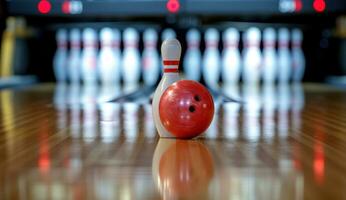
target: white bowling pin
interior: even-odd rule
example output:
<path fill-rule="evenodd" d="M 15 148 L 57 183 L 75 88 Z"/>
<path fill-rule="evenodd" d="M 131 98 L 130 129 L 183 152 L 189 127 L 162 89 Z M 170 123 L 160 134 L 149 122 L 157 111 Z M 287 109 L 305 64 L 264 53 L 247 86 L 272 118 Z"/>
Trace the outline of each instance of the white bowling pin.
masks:
<path fill-rule="evenodd" d="M 133 28 L 127 28 L 123 33 L 124 44 L 124 48 L 122 62 L 122 74 L 123 80 L 125 85 L 136 85 L 139 83 L 140 75 L 140 54 L 138 48 L 138 44 L 139 36 L 137 31 Z"/>
<path fill-rule="evenodd" d="M 91 28 L 85 28 L 83 32 L 83 49 L 81 58 L 82 74 L 83 79 L 84 83 L 88 84 L 92 84 L 97 82 L 97 72 L 98 74 L 97 67 L 97 35 L 95 30 Z"/>
<path fill-rule="evenodd" d="M 101 29 L 100 35 L 101 47 L 98 57 L 98 67 L 101 83 L 105 85 L 106 84 L 119 84 L 120 82 L 120 71 L 121 57 L 119 47 L 120 38 L 120 34 L 119 30 L 115 29 L 107 28 L 108 27 Z"/>
<path fill-rule="evenodd" d="M 301 30 L 296 28 L 297 29 L 293 29 L 292 34 L 292 64 L 293 76 L 292 74 L 293 81 L 298 82 L 302 81 L 304 75 L 305 67 L 305 59 L 304 54 L 302 50 L 301 45 L 303 37 L 302 31 Z"/>
<path fill-rule="evenodd" d="M 81 69 L 80 68 L 81 52 L 80 47 L 81 49 L 81 37 L 80 30 L 76 28 L 75 28 L 70 31 L 70 52 L 68 60 L 69 78 L 71 83 L 74 84 L 75 84 L 79 83 L 80 79 L 80 73 Z"/>
<path fill-rule="evenodd" d="M 199 48 L 200 40 L 200 34 L 197 29 L 190 29 L 187 33 L 186 35 L 187 49 L 184 59 L 184 64 L 183 62 L 185 76 L 186 78 L 191 80 L 200 81 L 201 75 L 201 53 Z"/>
<path fill-rule="evenodd" d="M 274 29 L 272 28 L 266 28 L 263 33 L 263 47 L 264 45 L 263 52 L 263 60 L 262 64 L 263 80 L 264 84 L 273 84 L 275 81 L 277 69 L 277 56 L 275 50 L 276 33 Z"/>
<path fill-rule="evenodd" d="M 66 78 L 67 74 L 66 70 L 67 66 L 67 62 L 66 62 L 68 54 L 67 49 L 67 31 L 64 29 L 59 29 L 56 34 L 57 47 L 57 51 L 56 52 L 53 59 L 53 66 L 54 72 L 56 79 L 58 82 L 62 82 L 66 81 L 67 77 Z"/>
<path fill-rule="evenodd" d="M 260 68 L 262 60 L 261 56 L 260 47 L 261 33 L 259 29 L 255 27 L 250 27 L 245 33 L 244 39 L 243 62 L 243 80 L 245 84 L 258 84 L 261 70 Z"/>
<path fill-rule="evenodd" d="M 156 48 L 157 42 L 157 34 L 155 30 L 150 28 L 146 30 L 145 30 L 143 35 L 144 45 L 144 49 L 142 57 L 143 75 L 144 84 L 148 86 L 151 86 L 156 84 L 160 76 L 160 68 L 159 55 Z"/>
<path fill-rule="evenodd" d="M 292 68 L 291 62 L 291 58 L 290 53 L 288 48 L 289 42 L 289 32 L 287 28 L 280 28 L 278 34 L 278 79 L 279 83 L 288 83 L 291 75 L 291 66 Z"/>
<path fill-rule="evenodd" d="M 202 71 L 204 80 L 207 86 L 211 88 L 217 88 L 221 70 L 220 61 L 220 54 L 218 49 L 219 35 L 218 31 L 214 28 L 210 28 L 206 31 L 205 35 L 205 39 L 206 47 L 203 57 L 203 67 Z"/>
<path fill-rule="evenodd" d="M 179 75 L 178 68 L 180 60 L 181 52 L 181 46 L 179 41 L 175 39 L 168 39 L 163 42 L 161 48 L 161 52 L 163 60 L 164 69 L 164 73 L 162 78 L 160 82 L 155 91 L 152 104 L 153 110 L 153 116 L 158 133 L 162 137 L 173 137 L 163 126 L 159 114 L 159 102 L 161 97 L 163 93 L 166 89 L 168 87 L 175 82 L 179 80 Z"/>
<path fill-rule="evenodd" d="M 222 55 L 222 79 L 224 84 L 231 85 L 238 84 L 238 83 L 240 76 L 241 59 L 239 49 L 238 51 L 239 36 L 239 32 L 234 28 L 229 28 L 223 33 L 223 37 L 224 49 Z"/>

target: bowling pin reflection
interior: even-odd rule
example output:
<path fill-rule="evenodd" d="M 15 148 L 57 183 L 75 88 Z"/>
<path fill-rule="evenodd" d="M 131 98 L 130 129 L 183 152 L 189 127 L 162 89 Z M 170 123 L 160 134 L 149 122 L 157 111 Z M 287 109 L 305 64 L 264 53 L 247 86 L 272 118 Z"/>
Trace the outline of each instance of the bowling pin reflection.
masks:
<path fill-rule="evenodd" d="M 214 114 L 213 119 L 209 127 L 205 132 L 205 136 L 209 138 L 217 138 L 219 133 L 218 127 L 219 115 L 218 117 L 219 110 L 221 103 L 221 99 L 219 98 L 214 98 Z"/>
<path fill-rule="evenodd" d="M 58 82 L 60 83 L 55 86 L 54 99 L 54 105 L 55 107 L 58 111 L 57 121 L 57 125 L 59 130 L 65 129 L 67 126 L 67 95 L 67 85 L 63 82 Z"/>
<path fill-rule="evenodd" d="M 288 123 L 288 110 L 289 112 L 291 101 L 290 103 L 291 98 L 289 85 L 287 84 L 279 84 L 278 87 L 278 129 L 279 137 L 287 137 L 288 133 L 289 124 Z"/>
<path fill-rule="evenodd" d="M 139 105 L 135 103 L 124 103 L 123 106 L 123 113 L 124 131 L 125 137 L 129 140 L 134 140 L 138 135 L 138 115 Z"/>
<path fill-rule="evenodd" d="M 229 139 L 237 139 L 239 133 L 238 132 L 239 127 L 238 126 L 238 118 L 240 106 L 240 103 L 236 102 L 230 102 L 232 103 L 227 103 L 223 104 L 223 124 L 222 122 L 223 128 L 223 136 Z M 240 99 L 239 96 L 239 89 L 238 85 L 224 85 L 223 88 L 223 92 L 228 96 L 233 98 Z"/>
<path fill-rule="evenodd" d="M 145 137 L 150 138 L 154 138 L 156 135 L 156 131 L 153 117 L 152 110 L 152 106 L 149 104 L 145 104 L 143 105 L 144 113 L 144 129 Z"/>
<path fill-rule="evenodd" d="M 80 86 L 78 83 L 74 83 L 74 84 L 69 85 L 69 90 L 68 101 L 70 106 L 71 118 L 70 117 L 71 123 L 70 122 L 71 131 L 71 135 L 74 139 L 75 138 L 79 137 L 80 131 L 80 113 L 81 107 L 80 100 L 81 102 L 80 95 Z"/>
<path fill-rule="evenodd" d="M 275 131 L 275 121 L 274 121 L 276 105 L 276 98 L 277 92 L 276 94 L 275 86 L 272 84 L 264 84 L 262 88 L 262 93 L 263 109 L 263 135 L 264 139 L 269 139 L 273 138 Z"/>
<path fill-rule="evenodd" d="M 100 89 L 100 94 L 98 96 L 98 103 L 101 104 L 109 101 L 117 97 L 122 93 L 120 85 L 116 84 L 104 84 Z"/>
<path fill-rule="evenodd" d="M 85 84 L 83 90 L 82 104 L 83 106 L 83 137 L 85 141 L 93 141 L 97 135 L 97 93 L 98 89 L 96 84 Z"/>
<path fill-rule="evenodd" d="M 293 130 L 297 131 L 300 129 L 301 125 L 301 112 L 304 106 L 304 92 L 301 84 L 299 83 L 293 83 L 291 87 L 292 91 L 292 100 L 291 104 L 292 108 L 292 124 Z"/>
<path fill-rule="evenodd" d="M 101 117 L 100 127 L 101 129 L 101 140 L 104 142 L 113 142 L 118 136 L 119 138 L 120 130 L 120 115 L 119 117 L 121 106 L 120 108 L 120 104 L 114 103 L 103 103 L 100 105 Z"/>
<path fill-rule="evenodd" d="M 260 135 L 260 127 L 259 118 L 261 106 L 261 100 L 259 92 L 259 88 L 258 85 L 252 84 L 254 85 L 246 84 L 244 85 L 243 86 L 243 99 L 245 103 L 244 104 L 244 121 L 243 125 L 244 135 L 245 139 L 252 141 L 256 141 L 259 139 Z"/>
<path fill-rule="evenodd" d="M 155 150 L 152 165 L 152 173 L 154 181 L 163 199 L 205 199 L 208 195 L 208 189 L 214 174 L 214 164 L 211 153 L 209 151 L 204 145 L 196 141 L 186 140 L 182 140 L 160 139 Z"/>

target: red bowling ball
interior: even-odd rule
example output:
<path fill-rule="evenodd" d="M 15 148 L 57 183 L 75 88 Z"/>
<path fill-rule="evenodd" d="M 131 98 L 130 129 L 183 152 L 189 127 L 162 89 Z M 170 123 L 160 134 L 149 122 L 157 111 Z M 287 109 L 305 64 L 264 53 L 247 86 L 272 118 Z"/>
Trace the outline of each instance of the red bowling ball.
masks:
<path fill-rule="evenodd" d="M 209 126 L 213 118 L 214 112 L 214 104 L 213 99 L 211 95 L 207 89 L 201 84 L 195 81 L 187 80 L 182 80 L 176 82 L 167 88 L 161 97 L 159 104 L 159 113 L 161 121 L 164 127 L 172 134 L 178 138 L 182 138 L 186 139 L 195 137 L 199 135 L 205 131 Z"/>

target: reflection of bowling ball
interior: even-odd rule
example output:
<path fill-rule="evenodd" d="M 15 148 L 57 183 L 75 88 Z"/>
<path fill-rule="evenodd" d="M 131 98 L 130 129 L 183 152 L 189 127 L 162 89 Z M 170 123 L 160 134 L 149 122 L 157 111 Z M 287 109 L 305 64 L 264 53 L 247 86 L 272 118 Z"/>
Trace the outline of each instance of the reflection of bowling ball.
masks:
<path fill-rule="evenodd" d="M 212 120 L 214 112 L 214 105 L 212 96 L 206 88 L 198 82 L 189 80 L 182 80 L 176 82 L 167 88 L 161 97 L 159 104 L 159 112 L 161 121 L 163 125 L 167 130 L 178 138 L 192 138 L 204 132 L 209 126 Z"/>
<path fill-rule="evenodd" d="M 171 145 L 170 145 L 160 158 L 159 165 L 159 173 L 161 189 L 165 197 L 176 199 L 189 199 L 199 197 L 205 197 L 207 194 L 209 184 L 213 176 L 213 162 L 211 154 L 203 144 L 195 141 L 178 140 Z"/>

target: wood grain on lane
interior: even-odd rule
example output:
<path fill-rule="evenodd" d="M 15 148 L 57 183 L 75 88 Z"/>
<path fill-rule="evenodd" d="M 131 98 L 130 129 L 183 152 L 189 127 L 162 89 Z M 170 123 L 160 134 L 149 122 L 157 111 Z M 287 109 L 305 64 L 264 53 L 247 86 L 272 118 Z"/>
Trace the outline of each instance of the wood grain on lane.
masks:
<path fill-rule="evenodd" d="M 83 86 L 77 87 L 46 84 L 17 90 L 0 90 L 0 199 L 231 199 L 346 199 L 346 173 L 346 93 L 328 86 L 315 84 L 297 85 L 252 89 L 240 87 L 230 93 L 237 91 L 236 95 L 248 100 L 244 104 L 232 103 L 219 103 L 212 127 L 202 136 L 193 140 L 180 140 L 158 139 L 154 125 L 150 105 L 127 102 L 121 104 L 111 103 L 104 103 L 104 95 L 99 87 L 87 88 Z"/>

